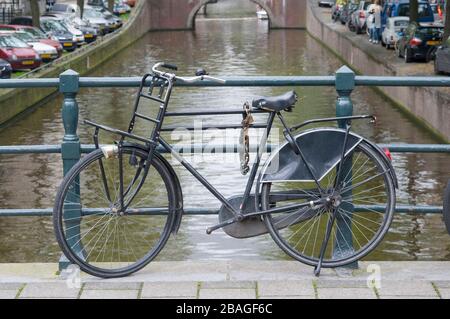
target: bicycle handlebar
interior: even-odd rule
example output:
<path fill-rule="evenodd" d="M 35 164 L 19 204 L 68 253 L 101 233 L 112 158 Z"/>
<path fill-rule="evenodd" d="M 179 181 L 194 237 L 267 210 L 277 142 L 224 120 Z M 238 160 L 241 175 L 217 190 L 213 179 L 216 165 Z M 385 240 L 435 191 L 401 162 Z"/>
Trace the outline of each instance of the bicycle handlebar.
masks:
<path fill-rule="evenodd" d="M 163 72 L 157 69 L 160 67 L 167 68 L 167 69 L 176 70 L 178 69 L 176 65 L 166 63 L 162 62 L 158 62 L 160 63 L 156 63 L 152 68 L 152 71 L 156 74 L 163 76 L 168 76 L 176 80 L 177 79 L 187 83 L 193 83 L 205 80 L 207 80 L 218 83 L 224 84 L 226 81 L 222 79 L 214 77 L 208 75 L 204 75 L 191 77 L 184 77 L 176 76 L 175 74 Z"/>

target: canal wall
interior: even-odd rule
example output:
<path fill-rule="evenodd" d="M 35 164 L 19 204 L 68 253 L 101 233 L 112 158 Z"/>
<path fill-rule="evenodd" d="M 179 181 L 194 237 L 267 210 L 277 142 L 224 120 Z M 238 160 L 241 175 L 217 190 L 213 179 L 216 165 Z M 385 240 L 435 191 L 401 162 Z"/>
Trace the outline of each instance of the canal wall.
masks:
<path fill-rule="evenodd" d="M 386 50 L 383 51 L 384 54 L 379 54 L 379 49 L 369 44 L 365 37 L 357 36 L 349 32 L 343 32 L 338 29 L 335 24 L 326 22 L 320 8 L 317 5 L 317 1 L 312 0 L 308 0 L 307 5 L 307 30 L 313 37 L 333 52 L 358 73 L 366 75 L 393 76 L 402 76 L 407 75 L 401 67 L 396 63 L 405 63 L 402 61 L 391 63 L 390 59 L 386 59 Z M 437 135 L 446 141 L 450 141 L 450 89 L 446 88 L 418 87 L 378 87 L 377 89 L 396 105 L 413 116 Z M 421 69 L 420 64 L 411 64 L 412 68 Z M 395 54 L 389 51 L 390 55 Z"/>
<path fill-rule="evenodd" d="M 113 58 L 114 55 L 128 46 L 140 38 L 152 28 L 151 20 L 152 11 L 146 0 L 138 1 L 137 5 L 124 25 L 120 30 L 100 38 L 96 42 L 79 49 L 73 53 L 63 57 L 59 60 L 49 65 L 29 73 L 28 77 L 39 78 L 53 78 L 58 77 L 63 72 L 68 69 L 72 69 L 76 71 L 81 75 L 85 74 L 109 59 Z M 57 91 L 57 88 L 32 88 L 30 89 L 0 89 L 0 125 L 3 125 L 18 115 L 28 110 L 33 106 L 38 106 L 43 103 Z"/>

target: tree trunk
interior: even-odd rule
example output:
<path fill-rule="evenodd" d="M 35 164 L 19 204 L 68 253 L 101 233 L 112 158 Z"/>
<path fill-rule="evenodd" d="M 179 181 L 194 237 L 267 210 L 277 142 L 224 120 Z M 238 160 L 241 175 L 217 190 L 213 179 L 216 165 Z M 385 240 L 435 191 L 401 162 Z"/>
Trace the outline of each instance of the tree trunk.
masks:
<path fill-rule="evenodd" d="M 30 6 L 32 18 L 33 26 L 40 28 L 40 10 L 38 0 L 29 0 L 30 2 Z"/>
<path fill-rule="evenodd" d="M 410 22 L 417 22 L 418 20 L 418 0 L 410 0 Z"/>
<path fill-rule="evenodd" d="M 79 6 L 80 10 L 80 16 L 81 20 L 83 18 L 84 4 L 84 0 L 77 0 L 77 5 Z"/>
<path fill-rule="evenodd" d="M 450 0 L 447 0 L 446 2 L 444 14 L 445 18 L 444 31 L 444 36 L 443 40 L 445 41 L 448 37 L 450 34 Z"/>
<path fill-rule="evenodd" d="M 114 3 L 116 1 L 112 0 L 108 0 L 108 10 L 112 13 L 113 13 Z"/>

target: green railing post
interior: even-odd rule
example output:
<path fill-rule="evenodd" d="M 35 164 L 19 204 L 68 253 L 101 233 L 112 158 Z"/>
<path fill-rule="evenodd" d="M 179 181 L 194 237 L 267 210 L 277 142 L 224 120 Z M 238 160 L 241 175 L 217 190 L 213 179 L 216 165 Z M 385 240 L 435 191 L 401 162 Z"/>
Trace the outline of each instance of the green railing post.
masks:
<path fill-rule="evenodd" d="M 353 115 L 353 105 L 350 96 L 355 86 L 355 74 L 351 69 L 346 66 L 342 66 L 336 73 L 336 81 L 335 85 L 338 96 L 336 103 L 336 115 L 337 117 Z M 339 213 L 336 218 L 336 225 L 340 231 L 336 232 L 336 240 L 333 249 L 333 257 L 344 256 L 353 251 L 353 242 L 351 229 L 349 229 L 349 225 L 352 225 L 351 215 L 354 210 L 352 203 L 344 202 L 340 206 L 348 212 L 348 218 Z M 352 174 L 352 161 L 347 158 L 341 171 L 343 176 L 347 176 L 347 178 L 351 180 Z M 345 129 L 347 124 L 347 121 L 339 121 L 339 127 Z M 358 263 L 356 262 L 346 266 L 348 268 L 358 268 Z M 351 196 L 351 190 L 341 196 Z"/>
<path fill-rule="evenodd" d="M 76 95 L 79 90 L 79 74 L 72 70 L 68 70 L 60 74 L 59 90 L 64 96 L 62 107 L 62 116 L 64 128 L 64 135 L 61 147 L 61 151 L 63 163 L 63 171 L 65 175 L 81 157 L 81 150 L 79 138 L 77 134 L 78 118 L 78 104 L 76 100 Z M 64 204 L 66 219 L 71 221 L 66 223 L 66 232 L 71 235 L 66 236 L 70 239 L 69 244 L 77 246 L 80 253 L 82 248 L 79 242 L 80 234 L 80 219 L 76 218 L 81 215 L 81 207 L 79 203 L 79 197 L 80 191 L 78 178 L 76 182 L 72 187 L 72 194 L 67 195 L 67 203 Z M 65 269 L 70 263 L 66 257 L 62 255 L 59 262 L 59 270 Z"/>

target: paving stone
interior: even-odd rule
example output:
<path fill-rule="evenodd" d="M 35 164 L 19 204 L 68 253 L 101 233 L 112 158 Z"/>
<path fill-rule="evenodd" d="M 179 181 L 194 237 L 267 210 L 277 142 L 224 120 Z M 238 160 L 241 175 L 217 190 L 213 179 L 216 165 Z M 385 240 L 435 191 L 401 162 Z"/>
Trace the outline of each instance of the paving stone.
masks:
<path fill-rule="evenodd" d="M 199 299 L 256 299 L 256 289 L 200 289 L 199 295 Z"/>
<path fill-rule="evenodd" d="M 290 282 L 282 281 L 258 281 L 258 296 L 287 296 L 291 295 L 294 296 L 303 295 L 310 296 L 314 296 L 315 292 L 311 281 L 303 281 L 288 281 Z"/>
<path fill-rule="evenodd" d="M 436 296 L 426 296 L 412 295 L 408 295 L 406 296 L 380 296 L 380 299 L 440 299 Z"/>
<path fill-rule="evenodd" d="M 450 281 L 444 281 L 440 280 L 438 281 L 433 281 L 434 284 L 439 288 L 450 288 Z"/>
<path fill-rule="evenodd" d="M 196 282 L 148 282 L 144 284 L 141 295 L 141 298 L 166 297 L 197 297 L 198 283 Z"/>
<path fill-rule="evenodd" d="M 221 289 L 228 288 L 228 289 L 232 288 L 251 289 L 255 289 L 256 287 L 256 282 L 254 281 L 219 281 L 215 282 L 214 281 L 210 282 L 201 282 L 201 289 Z"/>
<path fill-rule="evenodd" d="M 125 282 L 105 281 L 101 281 L 97 282 L 89 282 L 85 283 L 84 289 L 87 290 L 98 290 L 96 289 L 103 290 L 139 290 L 142 284 L 143 283 L 135 282 Z"/>
<path fill-rule="evenodd" d="M 307 295 L 309 296 L 303 295 L 305 296 L 300 295 L 294 296 L 296 295 L 289 295 L 287 296 L 261 296 L 257 299 L 316 299 L 316 297 L 315 296 Z"/>
<path fill-rule="evenodd" d="M 80 299 L 137 299 L 138 295 L 138 290 L 114 290 L 110 289 L 106 290 L 94 289 L 92 290 L 83 290 L 82 295 L 81 293 Z"/>
<path fill-rule="evenodd" d="M 54 282 L 50 283 L 31 283 L 27 284 L 20 294 L 19 298 L 77 298 L 80 290 L 79 288 L 69 288 L 65 282 Z"/>
<path fill-rule="evenodd" d="M 374 291 L 368 288 L 319 288 L 317 293 L 319 299 L 376 299 L 377 297 Z"/>
<path fill-rule="evenodd" d="M 0 290 L 17 290 L 21 288 L 21 287 L 25 285 L 22 283 L 1 283 L 0 281 Z"/>
<path fill-rule="evenodd" d="M 18 288 L 17 290 L 0 290 L 0 299 L 15 299 L 16 296 L 18 292 Z"/>
<path fill-rule="evenodd" d="M 368 288 L 366 280 L 357 280 L 349 279 L 345 280 L 333 279 L 320 279 L 315 282 L 317 288 Z"/>
<path fill-rule="evenodd" d="M 424 296 L 437 297 L 437 293 L 431 283 L 427 281 L 389 281 L 381 280 L 381 287 L 377 289 L 380 296 Z"/>
<path fill-rule="evenodd" d="M 440 288 L 438 289 L 442 299 L 450 299 L 450 288 Z"/>

